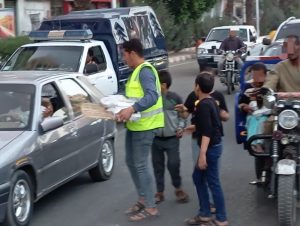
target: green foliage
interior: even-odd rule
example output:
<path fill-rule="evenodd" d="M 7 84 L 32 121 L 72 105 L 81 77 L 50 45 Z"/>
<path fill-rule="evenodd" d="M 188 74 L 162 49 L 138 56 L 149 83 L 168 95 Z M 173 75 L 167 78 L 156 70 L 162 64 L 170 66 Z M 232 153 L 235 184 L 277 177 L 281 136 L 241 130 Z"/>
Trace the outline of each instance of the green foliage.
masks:
<path fill-rule="evenodd" d="M 19 36 L 19 37 L 3 39 L 0 39 L 0 47 L 1 45 L 0 51 L 0 55 L 2 58 L 10 56 L 14 51 L 22 45 L 29 43 L 31 43 L 31 42 L 27 36 Z"/>
<path fill-rule="evenodd" d="M 190 20 L 196 20 L 200 18 L 203 14 L 203 13 L 207 11 L 213 7 L 217 1 L 218 0 L 163 0 L 165 3 L 171 14 L 175 16 L 175 20 L 178 22 L 180 21 L 187 22 Z"/>
<path fill-rule="evenodd" d="M 204 11 L 198 12 L 189 18 L 181 19 L 177 16 L 170 12 L 168 4 L 165 0 L 138 0 L 136 3 L 139 5 L 148 5 L 152 7 L 156 14 L 164 32 L 166 38 L 167 48 L 170 50 L 179 50 L 183 48 L 192 46 L 195 42 L 195 38 L 199 32 L 202 36 L 208 32 L 211 27 L 207 28 L 206 24 L 204 24 L 197 22 L 201 16 Z M 194 9 L 192 10 L 193 7 L 201 2 L 202 6 L 206 3 L 206 7 L 212 7 L 216 1 L 192 1 L 186 0 L 188 1 L 180 1 L 183 3 L 189 5 L 189 13 L 192 13 Z M 208 24 L 211 24 L 209 20 L 207 20 Z M 201 29 L 201 26 L 204 26 L 204 29 Z M 177 4 L 177 3 L 173 1 L 173 4 Z M 213 18 L 211 21 L 215 21 Z M 180 6 L 176 8 L 181 8 Z M 184 17 L 188 15 L 186 14 Z"/>

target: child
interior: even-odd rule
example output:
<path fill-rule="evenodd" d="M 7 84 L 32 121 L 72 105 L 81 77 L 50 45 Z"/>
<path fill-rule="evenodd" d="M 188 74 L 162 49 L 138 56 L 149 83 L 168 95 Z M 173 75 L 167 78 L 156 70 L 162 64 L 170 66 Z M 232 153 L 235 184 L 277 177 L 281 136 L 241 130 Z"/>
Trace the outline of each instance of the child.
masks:
<path fill-rule="evenodd" d="M 165 127 L 158 129 L 156 133 L 152 147 L 152 160 L 156 182 L 157 189 L 157 193 L 155 194 L 156 202 L 157 203 L 164 201 L 164 182 L 165 160 L 165 153 L 167 157 L 167 167 L 171 176 L 173 186 L 175 187 L 175 194 L 178 202 L 184 203 L 188 201 L 188 196 L 181 188 L 180 165 L 179 144 L 179 140 L 182 136 L 184 128 L 186 124 L 186 120 L 180 117 L 179 113 L 175 109 L 176 104 L 182 104 L 182 100 L 178 94 L 169 91 L 172 81 L 171 76 L 168 71 L 160 71 L 159 76 L 163 101 L 163 108 L 165 120 Z"/>
<path fill-rule="evenodd" d="M 219 162 L 222 152 L 222 128 L 220 116 L 220 110 L 217 105 L 215 100 L 210 95 L 214 85 L 214 79 L 209 72 L 201 72 L 196 79 L 195 88 L 195 92 L 199 100 L 199 102 L 196 107 L 195 117 L 196 135 L 198 140 L 199 150 L 198 161 L 193 173 L 193 178 L 197 191 L 199 203 L 201 203 L 200 210 L 200 214 L 185 221 L 188 223 L 192 221 L 200 225 L 204 225 L 212 220 L 211 215 L 210 205 L 208 191 L 208 187 L 210 188 L 213 198 L 216 210 L 216 216 L 215 225 L 220 226 L 227 226 L 228 224 L 225 207 L 225 203 L 222 189 L 219 177 Z"/>

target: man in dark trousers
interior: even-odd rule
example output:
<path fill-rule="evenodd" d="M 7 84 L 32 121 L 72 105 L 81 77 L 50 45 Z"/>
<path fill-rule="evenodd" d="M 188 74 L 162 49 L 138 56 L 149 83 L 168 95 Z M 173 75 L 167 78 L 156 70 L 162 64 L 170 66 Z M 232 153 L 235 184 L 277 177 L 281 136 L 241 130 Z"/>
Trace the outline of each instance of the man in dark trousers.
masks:
<path fill-rule="evenodd" d="M 125 88 L 125 96 L 136 101 L 133 105 L 120 111 L 116 116 L 116 120 L 120 122 L 126 122 L 126 163 L 138 194 L 138 201 L 130 208 L 126 211 L 131 221 L 137 221 L 158 216 L 158 210 L 156 207 L 154 196 L 154 186 L 149 167 L 148 161 L 156 129 L 164 126 L 164 119 L 162 98 L 159 78 L 156 69 L 149 63 L 144 60 L 143 55 L 143 47 L 139 39 L 132 39 L 123 43 L 124 54 L 123 57 L 128 66 L 134 69 L 127 82 Z M 130 120 L 131 115 L 136 112 L 141 112 L 141 118 L 135 121 Z"/>

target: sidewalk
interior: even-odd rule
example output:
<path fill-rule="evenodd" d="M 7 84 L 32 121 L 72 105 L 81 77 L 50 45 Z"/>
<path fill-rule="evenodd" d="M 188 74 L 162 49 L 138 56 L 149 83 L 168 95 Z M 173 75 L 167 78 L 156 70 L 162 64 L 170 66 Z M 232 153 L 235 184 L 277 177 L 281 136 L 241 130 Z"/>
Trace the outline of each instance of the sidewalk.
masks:
<path fill-rule="evenodd" d="M 195 59 L 196 57 L 196 48 L 194 47 L 189 47 L 191 48 L 186 48 L 181 50 L 177 52 L 172 52 L 174 51 L 169 52 L 169 63 L 176 63 L 184 61 L 191 59 Z"/>

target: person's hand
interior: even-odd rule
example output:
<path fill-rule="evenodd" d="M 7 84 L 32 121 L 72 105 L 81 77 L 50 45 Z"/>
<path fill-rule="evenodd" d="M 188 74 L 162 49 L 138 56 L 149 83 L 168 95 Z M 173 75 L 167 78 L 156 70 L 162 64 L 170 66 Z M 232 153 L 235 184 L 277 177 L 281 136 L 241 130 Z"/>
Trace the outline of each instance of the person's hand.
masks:
<path fill-rule="evenodd" d="M 49 107 L 44 107 L 42 114 L 43 114 L 43 118 L 49 117 L 52 116 L 53 112 L 53 111 L 54 110 Z"/>
<path fill-rule="evenodd" d="M 251 112 L 252 114 L 253 110 L 249 105 L 243 105 L 241 109 L 245 112 L 250 114 Z"/>
<path fill-rule="evenodd" d="M 184 129 L 182 128 L 178 128 L 176 132 L 176 137 L 178 138 L 182 138 L 184 131 Z"/>
<path fill-rule="evenodd" d="M 187 109 L 184 104 L 178 104 L 175 106 L 175 110 L 182 113 L 182 112 L 186 112 L 187 110 Z"/>
<path fill-rule="evenodd" d="M 202 154 L 201 153 L 198 159 L 198 165 L 199 169 L 204 170 L 208 167 L 207 166 L 206 155 Z"/>
<path fill-rule="evenodd" d="M 135 111 L 133 107 L 131 105 L 130 107 L 123 109 L 119 112 L 117 113 L 115 117 L 116 119 L 116 121 L 121 122 L 125 122 L 129 120 L 131 116 Z"/>

